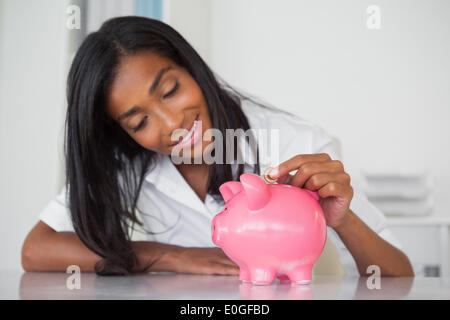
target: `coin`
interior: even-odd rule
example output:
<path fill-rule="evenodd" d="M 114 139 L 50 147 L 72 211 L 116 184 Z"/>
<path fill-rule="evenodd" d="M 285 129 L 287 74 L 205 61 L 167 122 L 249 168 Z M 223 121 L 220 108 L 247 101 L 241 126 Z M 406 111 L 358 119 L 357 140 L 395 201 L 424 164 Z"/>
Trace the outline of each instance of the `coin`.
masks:
<path fill-rule="evenodd" d="M 268 174 L 271 169 L 272 168 L 267 168 L 264 173 L 264 178 L 266 181 L 267 182 L 271 184 L 276 182 L 277 180 L 278 179 L 274 179 L 270 178 L 269 174 Z"/>

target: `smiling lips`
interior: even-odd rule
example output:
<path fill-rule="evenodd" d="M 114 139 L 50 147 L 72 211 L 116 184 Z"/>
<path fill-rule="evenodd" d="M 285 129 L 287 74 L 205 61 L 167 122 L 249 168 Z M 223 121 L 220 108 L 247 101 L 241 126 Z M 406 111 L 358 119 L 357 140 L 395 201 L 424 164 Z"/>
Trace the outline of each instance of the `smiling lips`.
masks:
<path fill-rule="evenodd" d="M 182 138 L 182 140 L 176 143 L 169 145 L 171 146 L 180 145 L 178 146 L 183 146 L 187 144 L 190 144 L 193 137 L 197 128 L 199 116 L 198 114 L 193 123 L 188 130 L 189 130 L 187 134 Z"/>

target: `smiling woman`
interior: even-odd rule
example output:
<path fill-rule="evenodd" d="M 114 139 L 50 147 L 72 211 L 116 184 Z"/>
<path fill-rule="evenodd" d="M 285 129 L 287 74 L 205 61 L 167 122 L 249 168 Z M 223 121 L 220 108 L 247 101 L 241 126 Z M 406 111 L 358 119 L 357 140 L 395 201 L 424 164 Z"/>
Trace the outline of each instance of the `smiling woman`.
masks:
<path fill-rule="evenodd" d="M 65 154 L 66 158 L 66 184 L 57 201 L 51 202 L 40 216 L 41 220 L 26 238 L 22 250 L 22 265 L 26 271 L 65 271 L 68 265 L 78 265 L 82 271 L 95 271 L 102 275 L 149 271 L 168 271 L 184 273 L 237 275 L 240 268 L 220 249 L 211 245 L 211 217 L 221 210 L 220 186 L 229 181 L 237 181 L 243 172 L 261 174 L 260 169 L 269 169 L 265 157 L 259 158 L 260 150 L 265 152 L 265 144 L 238 140 L 239 145 L 229 149 L 227 139 L 208 141 L 199 138 L 205 130 L 213 129 L 226 136 L 229 131 L 280 129 L 280 162 L 267 173 L 269 178 L 281 183 L 316 191 L 330 232 L 331 239 L 339 248 L 339 255 L 347 263 L 346 272 L 357 265 L 359 274 L 365 274 L 368 266 L 378 265 L 383 276 L 413 275 L 408 258 L 398 249 L 399 245 L 386 227 L 383 214 L 355 191 L 341 161 L 333 138 L 319 127 L 293 115 L 250 99 L 219 80 L 196 52 L 177 31 L 160 21 L 139 17 L 120 17 L 106 21 L 98 31 L 91 34 L 85 39 L 75 56 L 68 76 Z M 226 152 L 215 152 L 213 163 L 174 164 L 168 154 L 177 147 L 200 147 L 200 152 L 211 145 Z M 249 145 L 257 162 L 232 164 L 228 161 Z M 148 241 L 131 241 L 131 232 L 137 222 L 148 233 Z M 174 140 L 174 132 L 183 132 Z M 136 215 L 142 213 L 142 222 Z M 239 275 L 245 279 L 245 270 Z"/>
<path fill-rule="evenodd" d="M 151 168 L 157 154 L 169 154 L 177 141 L 171 140 L 173 132 L 180 129 L 191 130 L 194 126 L 197 137 L 210 128 L 216 128 L 225 133 L 226 129 L 249 129 L 249 123 L 240 106 L 240 99 L 245 97 L 226 84 L 220 84 L 210 69 L 188 42 L 174 29 L 160 21 L 147 18 L 130 16 L 115 18 L 105 22 L 97 32 L 89 34 L 76 53 L 68 76 L 66 134 L 65 148 L 66 156 L 66 188 L 68 195 L 69 209 L 74 230 L 82 243 L 100 258 L 95 265 L 95 271 L 100 274 L 120 274 L 146 270 L 159 260 L 156 255 L 142 260 L 130 239 L 129 227 L 141 222 L 136 215 L 136 205 L 144 177 Z M 220 198 L 219 186 L 226 181 L 236 179 L 244 171 L 243 164 L 239 165 L 238 172 L 234 175 L 230 164 L 181 166 L 176 167 L 202 200 L 207 193 Z M 259 162 L 253 167 L 253 172 L 259 173 Z M 184 144 L 191 140 L 185 139 L 179 144 Z M 202 148 L 209 144 L 205 141 Z"/>

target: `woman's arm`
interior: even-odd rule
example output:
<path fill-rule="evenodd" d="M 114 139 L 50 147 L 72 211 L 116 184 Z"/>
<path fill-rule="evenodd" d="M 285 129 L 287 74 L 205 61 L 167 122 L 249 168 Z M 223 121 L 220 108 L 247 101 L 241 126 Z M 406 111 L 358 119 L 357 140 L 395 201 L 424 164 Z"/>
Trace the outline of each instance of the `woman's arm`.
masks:
<path fill-rule="evenodd" d="M 102 258 L 85 246 L 74 232 L 57 232 L 40 220 L 25 239 L 22 249 L 22 266 L 25 271 L 65 271 L 69 265 L 78 265 L 82 271 L 90 272 L 94 271 L 94 266 Z M 159 243 L 141 242 L 134 242 L 133 246 L 136 251 L 139 263 L 139 267 L 143 267 L 145 264 L 150 262 L 150 257 L 162 257 L 159 261 L 153 265 L 150 271 L 169 271 L 173 265 L 173 255 L 176 246 L 167 245 Z"/>
<path fill-rule="evenodd" d="M 65 272 L 68 266 L 77 264 L 83 272 L 93 272 L 95 264 L 102 258 L 85 246 L 74 232 L 57 232 L 40 220 L 26 238 L 22 247 L 22 266 L 25 271 L 58 271 Z M 138 260 L 137 270 L 157 260 L 147 271 L 165 271 L 181 273 L 219 274 L 238 275 L 239 267 L 227 257 L 220 248 L 189 248 L 156 242 L 142 241 L 136 241 L 132 243 Z"/>
<path fill-rule="evenodd" d="M 354 214 L 350 209 L 350 203 L 353 197 L 353 189 L 350 183 L 350 177 L 344 170 L 343 164 L 337 160 L 332 160 L 328 154 L 308 154 L 295 156 L 267 172 L 270 178 L 280 183 L 306 188 L 310 190 L 317 191 L 320 197 L 319 201 L 325 216 L 327 225 L 335 230 L 355 260 L 360 274 L 366 276 L 366 268 L 370 265 L 378 265 L 382 276 L 414 276 L 411 264 L 404 253 L 391 245 L 379 236 Z M 293 176 L 288 173 L 297 170 Z"/>
<path fill-rule="evenodd" d="M 333 228 L 337 233 L 345 245 L 352 255 L 357 265 L 360 275 L 367 275 L 367 267 L 371 265 L 376 265 L 380 268 L 381 276 L 415 276 L 410 262 L 407 256 L 401 251 L 383 239 L 371 229 L 353 212 L 349 210 L 341 224 Z"/>

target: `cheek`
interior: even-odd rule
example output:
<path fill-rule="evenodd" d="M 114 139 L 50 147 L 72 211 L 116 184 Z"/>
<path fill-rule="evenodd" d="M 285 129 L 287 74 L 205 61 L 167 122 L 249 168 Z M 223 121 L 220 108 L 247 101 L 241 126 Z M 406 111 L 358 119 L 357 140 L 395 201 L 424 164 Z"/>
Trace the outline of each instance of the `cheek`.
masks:
<path fill-rule="evenodd" d="M 153 150 L 158 150 L 160 147 L 161 142 L 160 139 L 159 135 L 155 133 L 155 130 L 147 129 L 145 129 L 140 132 L 132 137 L 136 142 L 144 148 L 146 149 Z"/>
<path fill-rule="evenodd" d="M 187 98 L 185 105 L 200 107 L 201 112 L 203 120 L 203 131 L 212 127 L 212 124 L 210 120 L 211 119 L 208 106 L 205 98 L 200 88 L 195 84 L 196 85 L 192 85 L 189 89 L 190 90 Z"/>
<path fill-rule="evenodd" d="M 202 104 L 203 104 L 204 98 L 203 100 L 203 95 L 201 90 L 196 83 L 192 80 L 186 82 L 184 87 L 180 95 L 179 96 L 178 102 L 182 105 L 187 106 L 187 105 L 192 106 L 198 106 Z"/>

